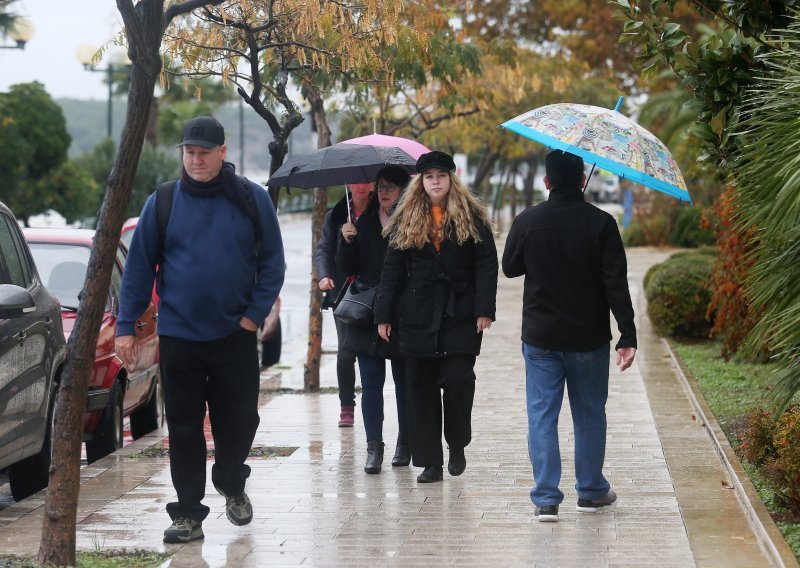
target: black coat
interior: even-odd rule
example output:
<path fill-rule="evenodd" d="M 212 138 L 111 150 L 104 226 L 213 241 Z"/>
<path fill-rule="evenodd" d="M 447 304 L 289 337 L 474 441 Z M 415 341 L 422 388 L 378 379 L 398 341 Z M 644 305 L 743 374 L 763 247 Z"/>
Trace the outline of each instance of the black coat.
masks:
<path fill-rule="evenodd" d="M 380 222 L 378 204 L 376 199 L 355 223 L 357 234 L 352 243 L 346 243 L 339 230 L 336 258 L 337 270 L 343 273 L 356 275 L 356 283 L 361 289 L 378 286 L 389 241 L 382 236 L 382 227 Z M 388 342 L 383 341 L 378 334 L 376 325 L 361 327 L 353 325 L 344 325 L 344 335 L 340 340 L 340 346 L 353 351 L 377 357 L 390 358 L 397 354 L 396 341 Z"/>
<path fill-rule="evenodd" d="M 338 271 L 335 260 L 340 234 L 340 228 L 347 220 L 347 204 L 346 197 L 342 197 L 326 215 L 323 224 L 318 244 L 315 252 L 318 280 L 328 277 L 334 281 L 334 288 L 326 292 L 322 304 L 322 308 L 326 309 L 331 307 L 351 273 Z"/>
<path fill-rule="evenodd" d="M 495 318 L 498 269 L 497 253 L 492 233 L 488 227 L 480 225 L 481 242 L 470 240 L 459 246 L 446 235 L 438 252 L 430 241 L 421 249 L 400 249 L 389 247 L 384 265 L 374 310 L 376 323 L 391 323 L 397 315 L 398 325 L 393 327 L 393 334 L 398 336 L 400 354 L 408 357 L 421 358 L 479 354 L 482 337 L 476 330 L 476 317 Z"/>
<path fill-rule="evenodd" d="M 522 339 L 525 343 L 552 350 L 582 352 L 598 349 L 611 340 L 609 308 L 616 318 L 621 336 L 616 348 L 637 346 L 633 309 L 628 287 L 626 258 L 616 221 L 609 214 L 586 202 L 580 190 L 567 191 L 553 190 L 547 201 L 524 211 L 517 216 L 507 237 L 502 262 L 504 272 L 508 277 L 525 276 L 523 299 Z"/>

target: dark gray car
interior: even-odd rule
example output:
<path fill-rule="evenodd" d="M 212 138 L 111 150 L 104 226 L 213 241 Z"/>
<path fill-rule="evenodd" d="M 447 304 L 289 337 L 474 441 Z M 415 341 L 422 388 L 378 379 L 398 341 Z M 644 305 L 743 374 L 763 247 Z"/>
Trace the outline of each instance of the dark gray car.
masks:
<path fill-rule="evenodd" d="M 45 487 L 48 483 L 51 448 L 51 435 L 55 395 L 65 356 L 65 344 L 59 303 L 45 288 L 40 279 L 26 243 L 14 216 L 6 206 L 0 202 L 0 469 L 8 468 L 9 479 L 14 500 L 20 500 Z"/>

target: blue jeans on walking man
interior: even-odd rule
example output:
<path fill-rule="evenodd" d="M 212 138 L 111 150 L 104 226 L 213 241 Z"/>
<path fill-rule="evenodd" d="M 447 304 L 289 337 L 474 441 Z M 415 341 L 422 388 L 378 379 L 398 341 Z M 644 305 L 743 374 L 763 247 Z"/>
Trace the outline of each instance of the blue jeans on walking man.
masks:
<path fill-rule="evenodd" d="M 605 407 L 608 396 L 610 345 L 586 352 L 553 351 L 522 342 L 522 350 L 526 367 L 526 392 L 528 423 L 528 447 L 535 483 L 529 494 L 535 506 L 558 505 L 563 501 L 564 495 L 559 488 L 562 468 L 557 426 L 566 383 L 575 436 L 574 459 L 578 498 L 594 500 L 603 497 L 611 488 L 602 471 L 604 462 L 606 441 L 606 420 Z"/>

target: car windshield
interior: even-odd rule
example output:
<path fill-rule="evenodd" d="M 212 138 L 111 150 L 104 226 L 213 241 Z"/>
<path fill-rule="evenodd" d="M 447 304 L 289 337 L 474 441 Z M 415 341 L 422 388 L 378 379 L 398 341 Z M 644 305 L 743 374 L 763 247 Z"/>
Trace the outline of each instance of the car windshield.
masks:
<path fill-rule="evenodd" d="M 34 243 L 28 243 L 40 276 L 47 289 L 59 300 L 64 309 L 77 309 L 79 302 L 79 294 L 83 287 L 91 251 L 88 246 L 76 244 Z"/>

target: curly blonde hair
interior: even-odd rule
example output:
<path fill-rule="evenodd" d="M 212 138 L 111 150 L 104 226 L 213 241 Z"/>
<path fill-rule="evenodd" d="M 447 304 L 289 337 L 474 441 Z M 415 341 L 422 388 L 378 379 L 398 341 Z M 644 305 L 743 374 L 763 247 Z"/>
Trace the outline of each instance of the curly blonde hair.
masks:
<path fill-rule="evenodd" d="M 413 178 L 399 200 L 396 209 L 389 219 L 383 231 L 383 235 L 389 238 L 391 245 L 402 250 L 413 248 L 420 248 L 433 239 L 436 228 L 431 210 L 432 203 L 423 186 L 423 176 L 419 175 Z M 476 243 L 481 241 L 478 223 L 482 224 L 491 230 L 491 222 L 484 206 L 454 172 L 448 172 L 450 179 L 450 187 L 442 207 L 443 211 L 442 230 L 445 235 L 460 245 L 472 238 Z"/>

